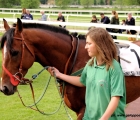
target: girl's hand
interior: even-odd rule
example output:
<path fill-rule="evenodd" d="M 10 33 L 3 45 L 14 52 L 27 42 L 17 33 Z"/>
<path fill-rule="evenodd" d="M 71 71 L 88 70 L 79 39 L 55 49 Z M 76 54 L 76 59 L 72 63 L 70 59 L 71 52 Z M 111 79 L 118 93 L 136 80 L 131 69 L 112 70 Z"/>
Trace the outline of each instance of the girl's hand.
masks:
<path fill-rule="evenodd" d="M 52 76 L 59 77 L 60 74 L 59 70 L 54 67 L 50 67 L 49 66 L 48 71 Z"/>

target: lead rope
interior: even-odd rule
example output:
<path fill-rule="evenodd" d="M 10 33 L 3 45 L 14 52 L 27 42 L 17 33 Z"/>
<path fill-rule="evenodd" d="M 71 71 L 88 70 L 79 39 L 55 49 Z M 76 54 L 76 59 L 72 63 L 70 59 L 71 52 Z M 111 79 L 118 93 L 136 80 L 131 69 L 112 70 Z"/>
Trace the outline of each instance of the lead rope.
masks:
<path fill-rule="evenodd" d="M 57 79 L 55 73 L 54 74 L 55 84 L 56 84 L 58 92 L 60 96 L 61 100 L 63 103 L 64 108 L 69 119 L 69 120 L 73 120 L 71 116 L 68 111 L 68 107 L 67 109 L 65 102 L 64 101 L 63 93 L 64 95 L 64 89 L 65 85 L 63 81 L 62 94 L 61 93 L 59 90 L 59 88 L 57 84 L 58 84 Z"/>
<path fill-rule="evenodd" d="M 44 91 L 37 101 L 35 101 L 35 97 L 33 87 L 31 83 L 29 81 L 29 83 L 31 90 L 34 104 L 30 105 L 26 106 L 28 105 L 25 105 L 23 101 L 21 96 L 20 95 L 18 90 L 17 89 L 18 95 L 21 101 L 24 106 L 39 112 L 44 115 L 52 115 L 59 111 L 61 107 L 62 103 L 63 103 L 64 108 L 69 119 L 69 120 L 73 120 L 68 112 L 68 109 L 67 111 L 66 106 L 62 97 L 64 93 L 64 83 L 63 85 L 62 92 L 62 96 L 61 94 L 59 90 L 59 89 L 56 76 L 55 77 L 55 73 L 54 75 L 55 83 L 59 94 L 61 99 L 60 105 L 59 105 L 58 109 L 51 113 L 46 113 L 42 111 L 40 111 L 38 107 L 37 106 L 37 105 L 41 100 L 45 94 L 50 82 L 51 78 L 51 75 L 45 87 Z M 45 66 L 47 67 L 44 67 L 41 71 L 36 74 L 32 76 L 32 80 L 37 78 L 43 71 L 49 68 L 49 66 Z M 35 106 L 36 108 L 36 109 L 32 107 Z"/>

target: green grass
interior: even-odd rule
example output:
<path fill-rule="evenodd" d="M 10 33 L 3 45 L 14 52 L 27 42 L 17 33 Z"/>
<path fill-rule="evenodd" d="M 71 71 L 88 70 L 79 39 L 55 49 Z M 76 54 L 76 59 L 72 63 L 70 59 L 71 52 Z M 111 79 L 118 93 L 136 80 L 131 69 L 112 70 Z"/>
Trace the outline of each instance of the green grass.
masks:
<path fill-rule="evenodd" d="M 68 119 L 67 115 L 63 106 L 61 108 L 56 114 L 49 116 L 43 115 L 38 112 L 35 111 L 30 109 L 23 106 L 19 98 L 17 93 L 11 96 L 6 96 L 2 93 L 0 93 L 0 119 L 3 120 L 47 120 L 45 119 L 52 120 L 66 120 Z M 49 113 L 55 111 L 58 107 L 60 103 L 61 100 L 57 89 L 53 78 L 52 78 L 46 93 L 41 102 L 39 102 L 38 106 L 40 109 L 41 110 L 47 113 Z M 34 79 L 33 86 L 35 94 L 35 98 L 38 99 L 44 89 L 45 85 L 49 78 L 49 73 L 46 71 L 44 71 L 35 81 Z M 18 89 L 22 97 L 24 102 L 28 105 L 33 103 L 31 92 L 29 85 L 20 85 L 19 84 Z M 40 64 L 36 63 L 34 63 L 34 65 L 30 68 L 28 73 L 26 76 L 26 78 L 31 78 L 32 75 L 38 72 L 42 69 L 42 66 Z M 69 109 L 68 110 L 70 114 L 73 119 L 76 119 L 76 116 L 74 112 Z M 2 57 L 1 52 L 0 50 L 0 64 L 2 61 Z M 0 66 L 1 69 L 1 63 Z"/>

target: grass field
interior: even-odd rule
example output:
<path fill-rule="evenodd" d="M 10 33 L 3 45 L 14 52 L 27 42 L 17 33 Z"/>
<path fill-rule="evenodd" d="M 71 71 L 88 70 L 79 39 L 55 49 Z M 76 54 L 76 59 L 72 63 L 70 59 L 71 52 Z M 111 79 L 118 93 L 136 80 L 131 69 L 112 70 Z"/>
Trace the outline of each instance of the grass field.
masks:
<path fill-rule="evenodd" d="M 47 120 L 45 119 L 52 120 L 68 120 L 68 119 L 67 115 L 63 106 L 61 108 L 56 114 L 50 116 L 46 116 L 39 113 L 35 111 L 30 109 L 23 106 L 19 98 L 17 93 L 11 96 L 6 96 L 2 93 L 0 93 L 0 120 Z M 46 93 L 44 97 L 39 104 L 38 107 L 45 112 L 48 113 L 55 111 L 59 106 L 61 100 L 59 94 L 55 85 L 54 79 L 52 77 L 50 84 Z M 44 71 L 33 83 L 35 94 L 37 100 L 42 93 L 44 89 L 46 83 L 49 78 L 49 73 L 46 71 Z M 19 84 L 18 89 L 23 99 L 27 105 L 29 105 L 33 103 L 32 97 L 31 95 L 31 91 L 29 87 L 29 85 L 20 85 Z M 38 72 L 42 69 L 42 66 L 37 63 L 34 63 L 34 64 L 26 76 L 27 78 L 31 78 L 32 75 Z M 68 110 L 71 116 L 74 120 L 76 119 L 76 114 L 69 109 Z M 2 58 L 1 54 L 1 50 L 0 52 L 0 57 L 1 59 Z M 2 62 L 2 60 L 0 59 L 0 63 L 3 63 Z M 1 68 L 1 64 L 0 64 L 0 68 Z"/>
<path fill-rule="evenodd" d="M 46 116 L 39 113 L 23 106 L 19 98 L 17 93 L 11 96 L 6 96 L 1 93 L 0 94 L 0 120 L 68 120 L 68 119 L 67 115 L 63 106 L 61 108 L 56 114 L 50 116 Z M 43 99 L 39 104 L 39 108 L 45 112 L 49 113 L 57 109 L 59 106 L 61 100 L 59 94 L 55 85 L 54 79 L 52 77 L 50 84 L 46 93 Z M 49 78 L 49 73 L 46 71 L 44 71 L 35 81 L 34 79 L 33 85 L 36 99 L 38 99 L 44 89 L 46 83 Z M 19 85 L 18 88 L 19 92 L 20 92 L 22 97 L 26 104 L 28 104 L 28 105 L 33 103 L 32 101 L 31 91 L 28 85 Z M 32 75 L 38 72 L 42 69 L 42 66 L 40 64 L 36 63 L 34 63 L 34 64 L 30 69 L 27 75 L 26 76 L 27 78 L 31 78 Z M 90 17 L 86 18 L 80 17 L 82 18 L 76 17 L 70 17 L 69 21 L 72 22 L 78 22 L 81 20 L 88 22 L 92 19 Z M 0 18 L 12 18 L 13 16 L 14 15 L 6 14 L 7 15 L 0 14 Z M 74 112 L 69 109 L 68 110 L 70 114 L 73 119 L 74 120 L 76 119 L 76 116 Z M 0 68 L 1 68 L 2 60 L 2 55 L 0 50 Z M 52 21 L 53 20 L 56 20 L 57 16 L 51 16 Z M 34 16 L 34 19 L 36 19 L 40 18 L 39 14 L 38 16 Z M 118 39 L 127 39 L 123 37 L 122 37 L 118 37 Z M 16 17 L 20 17 L 20 15 L 16 15 Z M 0 33 L 0 37 L 2 34 L 4 33 Z M 77 27 L 73 27 L 76 29 L 77 29 Z M 1 73 L 1 69 L 0 70 L 0 74 Z"/>

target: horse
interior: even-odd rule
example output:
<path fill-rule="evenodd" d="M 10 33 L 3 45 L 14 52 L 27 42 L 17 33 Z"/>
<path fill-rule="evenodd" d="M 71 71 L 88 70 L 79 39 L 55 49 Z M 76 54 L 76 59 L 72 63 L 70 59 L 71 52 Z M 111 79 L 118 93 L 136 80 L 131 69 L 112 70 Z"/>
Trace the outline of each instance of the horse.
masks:
<path fill-rule="evenodd" d="M 3 72 L 2 73 L 0 89 L 5 95 L 11 95 L 15 93 L 20 82 L 34 62 L 39 62 L 43 67 L 48 66 L 53 66 L 57 68 L 61 72 L 66 74 L 70 74 L 84 67 L 87 61 L 90 59 L 87 52 L 84 48 L 86 43 L 85 39 L 79 41 L 77 37 L 73 37 L 68 30 L 58 27 L 50 25 L 46 25 L 35 23 L 24 23 L 19 19 L 17 19 L 17 23 L 15 27 L 10 28 L 6 20 L 4 18 L 4 27 L 6 31 L 4 35 L 2 36 L 1 41 L 2 54 L 3 58 L 2 67 Z M 79 87 L 72 85 L 68 83 L 65 83 L 64 94 L 64 101 L 67 106 L 77 114 L 77 120 L 82 120 L 84 114 L 85 108 L 85 87 Z M 140 96 L 140 89 L 140 76 L 125 76 L 127 95 L 127 104 L 133 101 Z M 72 62 L 75 61 L 75 63 Z"/>

